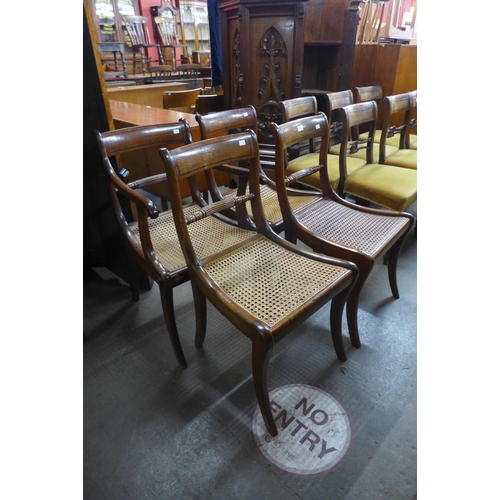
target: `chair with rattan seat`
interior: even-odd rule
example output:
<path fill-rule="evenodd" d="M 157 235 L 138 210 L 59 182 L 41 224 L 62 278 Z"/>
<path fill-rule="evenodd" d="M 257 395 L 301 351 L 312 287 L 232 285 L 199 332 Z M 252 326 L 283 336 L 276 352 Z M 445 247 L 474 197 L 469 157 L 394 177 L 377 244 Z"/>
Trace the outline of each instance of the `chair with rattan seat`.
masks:
<path fill-rule="evenodd" d="M 198 88 L 173 91 L 166 91 L 163 95 L 163 108 L 166 109 L 187 113 L 194 113 L 196 109 L 196 100 L 202 91 L 202 87 Z"/>
<path fill-rule="evenodd" d="M 340 158 L 340 183 L 341 193 L 349 195 L 367 204 L 371 203 L 394 211 L 404 211 L 417 200 L 417 169 L 402 168 L 391 165 L 376 163 L 374 156 L 372 139 L 374 134 L 377 120 L 377 104 L 373 101 L 362 103 L 357 103 L 341 108 L 340 112 L 344 130 L 349 130 L 360 125 L 370 126 L 368 139 L 361 144 L 357 141 L 350 141 L 347 134 L 343 135 Z M 361 149 L 366 157 L 366 165 L 348 174 L 346 167 L 348 154 L 359 151 Z"/>
<path fill-rule="evenodd" d="M 317 114 L 317 103 L 314 95 L 281 101 L 280 106 L 282 113 L 282 122 L 284 123 Z M 336 112 L 340 107 L 352 103 L 352 94 L 350 90 L 325 94 L 327 105 L 327 114 L 330 130 L 330 141 L 334 137 L 337 142 L 341 136 L 341 124 L 336 118 Z M 285 171 L 287 175 L 293 175 L 304 169 L 318 165 L 319 161 L 319 153 L 316 146 L 319 136 L 309 142 L 309 152 L 287 160 Z M 329 148 L 327 159 L 327 167 L 333 190 L 338 190 L 340 177 L 339 154 L 335 145 Z M 319 171 L 301 178 L 298 183 L 313 189 L 321 191 L 321 183 Z M 351 172 L 364 165 L 366 161 L 362 158 L 348 158 L 348 171 Z M 290 146 L 290 152 L 295 148 L 300 148 L 300 143 Z"/>
<path fill-rule="evenodd" d="M 97 141 L 102 158 L 112 203 L 125 242 L 130 265 L 132 291 L 134 300 L 139 300 L 139 292 L 135 265 L 139 265 L 159 287 L 162 307 L 167 329 L 175 354 L 180 365 L 187 366 L 179 338 L 175 319 L 173 295 L 173 288 L 188 281 L 189 275 L 180 245 L 171 211 L 160 212 L 144 190 L 167 180 L 165 172 L 127 182 L 127 177 L 134 177 L 118 165 L 119 161 L 129 154 L 143 153 L 154 147 L 157 155 L 160 147 L 174 148 L 192 142 L 191 132 L 184 118 L 177 123 L 129 127 L 101 133 L 96 131 Z M 247 238 L 249 234 L 232 225 L 222 222 L 212 217 L 208 217 L 196 228 L 191 237 L 201 256 L 212 254 Z M 196 326 L 197 336 L 203 335 L 206 324 L 206 317 L 198 315 L 199 319 Z M 185 205 L 186 217 L 200 209 L 195 205 Z M 217 238 L 207 240 L 207 234 Z"/>
<path fill-rule="evenodd" d="M 342 316 L 346 299 L 357 276 L 356 266 L 349 262 L 313 253 L 283 239 L 273 231 L 263 214 L 260 186 L 260 170 L 259 149 L 256 133 L 249 131 L 207 139 L 173 150 L 161 149 L 172 194 L 172 209 L 177 230 L 190 274 L 196 301 L 206 305 L 206 299 L 241 332 L 249 338 L 252 344 L 252 372 L 257 401 L 267 429 L 271 435 L 276 436 L 278 432 L 270 405 L 267 375 L 268 364 L 275 344 L 327 303 L 331 303 L 330 316 L 331 333 L 337 357 L 341 360 L 347 360 L 342 335 Z M 188 218 L 184 212 L 178 183 L 199 172 L 217 167 L 222 164 L 247 162 L 249 170 L 249 194 L 211 203 Z M 207 257 L 201 255 L 192 238 L 193 227 L 209 215 L 233 205 L 237 211 L 246 212 L 247 201 L 251 202 L 256 229 L 251 238 L 220 253 Z M 200 336 L 196 344 L 201 347 L 204 338 Z M 207 244 L 215 236 L 207 235 Z"/>
<path fill-rule="evenodd" d="M 385 111 L 384 120 L 379 147 L 379 163 L 417 170 L 417 149 L 409 149 L 409 134 L 407 133 L 410 126 L 412 107 L 409 93 L 404 93 L 391 96 L 385 96 L 384 101 Z M 389 138 L 399 138 L 399 148 L 395 151 L 391 152 L 387 151 L 386 145 Z M 396 126 L 392 123 L 400 123 Z"/>
<path fill-rule="evenodd" d="M 133 51 L 133 73 L 136 73 L 137 56 L 140 56 L 142 67 L 143 75 L 146 75 L 146 68 L 149 68 L 150 59 L 147 52 L 148 48 L 154 48 L 157 50 L 158 58 L 158 62 L 160 66 L 164 65 L 164 61 L 160 45 L 159 43 L 152 43 L 150 37 L 148 27 L 148 18 L 144 16 L 132 15 L 123 15 L 122 17 L 129 36 Z"/>
<path fill-rule="evenodd" d="M 239 108 L 206 115 L 197 114 L 196 119 L 199 124 L 201 138 L 205 139 L 250 129 L 257 134 L 258 126 L 258 120 L 256 110 L 252 105 L 244 108 Z M 285 231 L 285 238 L 293 242 L 293 233 L 286 229 L 281 211 L 274 181 L 269 178 L 261 167 L 260 175 L 261 181 L 260 190 L 264 213 L 267 220 L 273 229 L 278 233 Z M 217 201 L 230 196 L 242 195 L 248 192 L 248 167 L 244 165 L 226 165 L 222 167 L 238 179 L 238 188 L 225 193 L 221 192 L 216 184 L 211 170 L 207 171 L 212 198 Z M 298 210 L 317 200 L 315 196 L 311 196 L 311 191 L 289 188 L 288 192 L 293 210 Z M 251 204 L 247 204 L 247 208 L 251 218 L 252 212 Z M 233 212 L 232 217 L 236 217 L 237 213 Z M 196 200 L 201 204 L 202 200 Z"/>
<path fill-rule="evenodd" d="M 272 123 L 268 125 L 275 138 L 276 146 L 276 182 L 283 218 L 290 223 L 297 238 L 317 252 L 354 262 L 359 270 L 359 277 L 348 298 L 347 305 L 347 318 L 352 346 L 359 347 L 361 345 L 358 327 L 358 313 L 360 294 L 377 258 L 386 253 L 388 257 L 388 272 L 391 291 L 394 298 L 399 298 L 396 274 L 398 256 L 402 245 L 413 223 L 413 216 L 410 214 L 363 207 L 347 201 L 339 196 L 332 188 L 328 170 L 325 166 L 328 153 L 329 133 L 328 120 L 322 112 L 316 116 L 303 118 L 279 125 Z M 286 191 L 287 184 L 296 181 L 296 176 L 312 174 L 315 172 L 320 173 L 322 190 L 316 202 L 303 210 L 296 212 L 292 211 Z M 291 176 L 285 175 L 286 151 L 290 146 L 300 140 L 308 140 L 321 137 L 318 166 L 305 170 Z"/>

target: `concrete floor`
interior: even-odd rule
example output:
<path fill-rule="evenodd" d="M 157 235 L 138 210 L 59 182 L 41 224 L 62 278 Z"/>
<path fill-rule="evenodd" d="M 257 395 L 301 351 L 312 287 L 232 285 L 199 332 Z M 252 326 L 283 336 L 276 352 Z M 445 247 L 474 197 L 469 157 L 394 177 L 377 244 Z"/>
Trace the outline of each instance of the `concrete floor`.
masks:
<path fill-rule="evenodd" d="M 401 299 L 395 300 L 391 297 L 386 266 L 377 261 L 361 297 L 359 319 L 362 348 L 356 349 L 350 345 L 344 318 L 344 336 L 348 360 L 342 364 L 336 358 L 329 332 L 329 309 L 327 305 L 276 346 L 269 368 L 269 390 L 289 384 L 306 384 L 330 393 L 344 408 L 349 419 L 351 434 L 349 448 L 339 462 L 327 471 L 312 475 L 299 475 L 288 472 L 269 461 L 258 448 L 251 429 L 256 403 L 251 374 L 250 342 L 209 304 L 207 337 L 202 349 L 194 347 L 194 321 L 190 284 L 175 288 L 176 315 L 188 366 L 186 371 L 178 366 L 166 333 L 157 286 L 150 291 L 142 291 L 139 303 L 132 302 L 129 287 L 104 268 L 84 280 L 84 498 L 100 500 L 175 499 L 371 499 L 413 500 L 417 494 L 417 387 L 416 378 L 417 354 L 417 240 L 410 232 L 400 256 L 398 276 Z"/>

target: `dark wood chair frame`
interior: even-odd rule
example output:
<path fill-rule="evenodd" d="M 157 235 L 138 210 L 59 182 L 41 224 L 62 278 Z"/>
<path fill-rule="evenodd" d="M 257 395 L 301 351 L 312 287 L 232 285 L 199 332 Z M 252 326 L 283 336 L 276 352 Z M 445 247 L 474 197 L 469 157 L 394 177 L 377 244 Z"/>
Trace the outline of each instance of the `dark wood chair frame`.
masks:
<path fill-rule="evenodd" d="M 129 182 L 126 181 L 130 173 L 116 165 L 114 160 L 127 153 L 153 148 L 158 151 L 162 147 L 174 148 L 193 142 L 190 127 L 185 119 L 181 118 L 178 123 L 129 127 L 101 133 L 96 131 L 96 137 L 106 173 L 112 205 L 118 220 L 124 238 L 129 259 L 130 279 L 133 301 L 139 300 L 137 265 L 141 267 L 154 282 L 159 286 L 162 308 L 168 332 L 175 354 L 180 365 L 187 368 L 187 363 L 181 345 L 175 319 L 173 293 L 175 287 L 188 281 L 189 275 L 186 264 L 174 269 L 167 269 L 162 263 L 154 248 L 150 234 L 150 222 L 155 220 L 160 224 L 168 224 L 175 235 L 175 225 L 172 217 L 168 221 L 163 217 L 171 211 L 161 212 L 150 199 L 137 191 L 167 181 L 165 172 Z M 136 209 L 140 241 L 135 237 L 131 228 L 132 220 L 125 214 L 121 203 L 128 203 Z M 196 338 L 204 337 L 206 326 L 206 312 L 197 313 Z M 191 191 L 196 193 L 194 197 L 201 196 L 196 180 L 192 178 L 189 183 Z M 236 225 L 231 219 L 223 219 L 228 226 Z"/>
<path fill-rule="evenodd" d="M 276 184 L 282 212 L 285 220 L 293 229 L 294 236 L 317 252 L 353 262 L 358 266 L 359 277 L 350 294 L 347 303 L 347 318 L 352 346 L 359 348 L 361 345 L 358 327 L 358 310 L 361 291 L 373 267 L 376 258 L 385 252 L 388 257 L 388 272 L 391 291 L 394 298 L 399 298 L 396 273 L 398 257 L 403 243 L 413 223 L 413 215 L 405 213 L 382 210 L 359 206 L 344 199 L 332 189 L 326 166 L 329 143 L 329 123 L 324 113 L 320 112 L 318 115 L 302 118 L 279 125 L 271 122 L 268 126 L 275 138 L 276 148 Z M 401 226 L 386 234 L 380 234 L 378 250 L 372 254 L 328 237 L 320 231 L 315 231 L 308 225 L 303 222 L 302 213 L 295 213 L 291 210 L 285 187 L 319 171 L 320 173 L 322 192 L 318 194 L 318 201 L 308 207 L 304 213 L 324 220 L 325 206 L 335 207 L 342 206 L 361 216 L 387 218 L 401 218 Z M 289 176 L 285 176 L 286 152 L 290 146 L 301 141 L 314 139 L 320 137 L 320 161 L 318 165 L 297 172 Z M 360 224 L 360 228 L 353 227 L 353 231 L 361 231 L 371 229 Z M 327 220 L 327 225 L 332 222 Z"/>
<path fill-rule="evenodd" d="M 253 106 L 239 108 L 203 116 L 197 113 L 196 118 L 199 124 L 201 138 L 206 139 L 218 136 L 240 132 L 249 129 L 258 135 L 258 122 L 256 110 Z M 248 162 L 244 162 L 237 165 L 224 165 L 220 167 L 239 178 L 236 195 L 241 196 L 246 192 L 248 184 Z M 206 172 L 211 195 L 214 200 L 223 200 L 230 193 L 222 194 L 215 181 L 212 169 Z M 285 238 L 293 242 L 293 232 L 289 231 L 281 215 L 280 220 L 268 221 L 273 230 L 278 234 L 285 231 Z M 265 187 L 275 193 L 275 199 L 269 202 L 278 204 L 276 185 L 274 181 L 269 178 L 261 166 L 260 171 L 260 178 L 261 188 Z M 289 187 L 287 191 L 289 196 L 302 197 L 304 206 L 308 204 L 312 192 Z M 232 211 L 224 214 L 229 217 L 236 218 L 236 213 Z M 299 198 L 294 198 L 299 208 L 302 204 Z M 202 204 L 202 200 L 196 200 L 198 204 Z"/>
<path fill-rule="evenodd" d="M 188 267 L 198 312 L 205 312 L 207 299 L 237 328 L 252 341 L 252 371 L 257 400 L 266 426 L 271 435 L 275 436 L 278 432 L 270 406 L 267 376 L 267 368 L 274 344 L 329 301 L 331 303 L 330 318 L 332 338 L 338 358 L 342 360 L 346 359 L 341 333 L 342 313 L 346 299 L 357 276 L 357 270 L 354 264 L 322 255 L 312 253 L 285 240 L 274 232 L 264 217 L 260 192 L 260 172 L 259 149 L 256 134 L 251 130 L 242 133 L 207 139 L 170 151 L 164 148 L 159 151 L 163 157 L 172 195 L 172 208 L 177 229 Z M 262 242 L 266 245 L 280 246 L 288 255 L 292 254 L 304 265 L 313 261 L 330 264 L 343 268 L 341 281 L 332 283 L 321 291 L 316 291 L 300 306 L 284 314 L 278 322 L 271 325 L 233 299 L 225 290 L 220 282 L 213 279 L 206 269 L 212 262 L 234 254 L 240 255 L 243 247 L 250 247 L 256 242 Z M 182 201 L 178 185 L 178 181 L 223 164 L 236 164 L 248 161 L 249 194 L 225 200 L 217 201 L 202 208 L 196 216 L 186 219 L 182 210 Z M 206 216 L 232 206 L 238 211 L 246 212 L 247 201 L 251 202 L 256 231 L 251 239 L 221 254 L 203 259 L 199 259 L 191 241 L 188 225 Z M 276 287 L 281 290 L 278 284 L 265 281 L 265 290 L 258 292 L 266 297 L 269 292 L 276 293 Z M 268 269 L 283 268 L 283 263 L 276 256 L 276 262 L 265 263 Z M 253 274 L 252 267 L 245 266 L 245 279 L 251 280 L 259 273 Z M 203 344 L 204 335 L 198 335 L 196 343 L 199 347 Z M 251 282 L 245 292 L 252 294 L 255 288 Z M 233 273 L 234 266 L 228 265 L 223 268 Z M 297 274 L 299 269 L 295 267 L 286 271 Z M 228 276 L 224 281 L 233 282 Z"/>

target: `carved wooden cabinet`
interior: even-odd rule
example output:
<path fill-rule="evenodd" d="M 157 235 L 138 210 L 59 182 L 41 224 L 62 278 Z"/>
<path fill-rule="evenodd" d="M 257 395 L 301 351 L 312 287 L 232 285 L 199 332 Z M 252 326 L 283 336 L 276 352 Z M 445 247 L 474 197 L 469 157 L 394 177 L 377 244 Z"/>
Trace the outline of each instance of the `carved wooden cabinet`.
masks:
<path fill-rule="evenodd" d="M 223 55 L 223 84 L 226 109 L 253 105 L 256 109 L 259 121 L 259 142 L 264 144 L 271 143 L 271 137 L 266 124 L 271 121 L 281 123 L 279 104 L 282 100 L 301 96 L 304 40 L 304 21 L 305 1 L 277 0 L 219 0 L 220 18 Z"/>
<path fill-rule="evenodd" d="M 349 89 L 351 86 L 353 62 L 357 27 L 359 19 L 359 6 L 362 0 L 309 0 L 306 6 L 304 44 L 304 66 L 303 89 L 318 89 L 333 92 Z"/>

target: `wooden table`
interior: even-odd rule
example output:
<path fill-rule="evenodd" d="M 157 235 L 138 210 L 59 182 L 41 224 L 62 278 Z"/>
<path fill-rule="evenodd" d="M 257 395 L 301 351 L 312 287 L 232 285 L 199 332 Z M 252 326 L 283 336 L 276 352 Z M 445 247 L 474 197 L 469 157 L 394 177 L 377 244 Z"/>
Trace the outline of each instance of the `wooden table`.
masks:
<path fill-rule="evenodd" d="M 190 126 L 194 142 L 200 140 L 199 126 L 194 114 L 185 113 L 118 101 L 109 100 L 112 116 L 116 129 L 133 126 L 137 126 L 178 122 L 180 118 L 185 118 Z M 164 172 L 164 166 L 157 150 L 148 150 L 140 152 L 132 152 L 122 156 L 122 166 L 131 173 L 130 181 L 140 178 Z M 168 197 L 168 191 L 166 182 L 153 187 L 152 192 L 162 198 L 163 203 Z M 230 174 L 216 170 L 216 180 L 219 185 L 227 185 L 230 181 Z M 208 187 L 204 175 L 198 174 L 197 179 L 201 191 L 206 191 Z M 183 180 L 181 184 L 181 193 L 184 198 L 190 196 L 188 182 Z"/>

